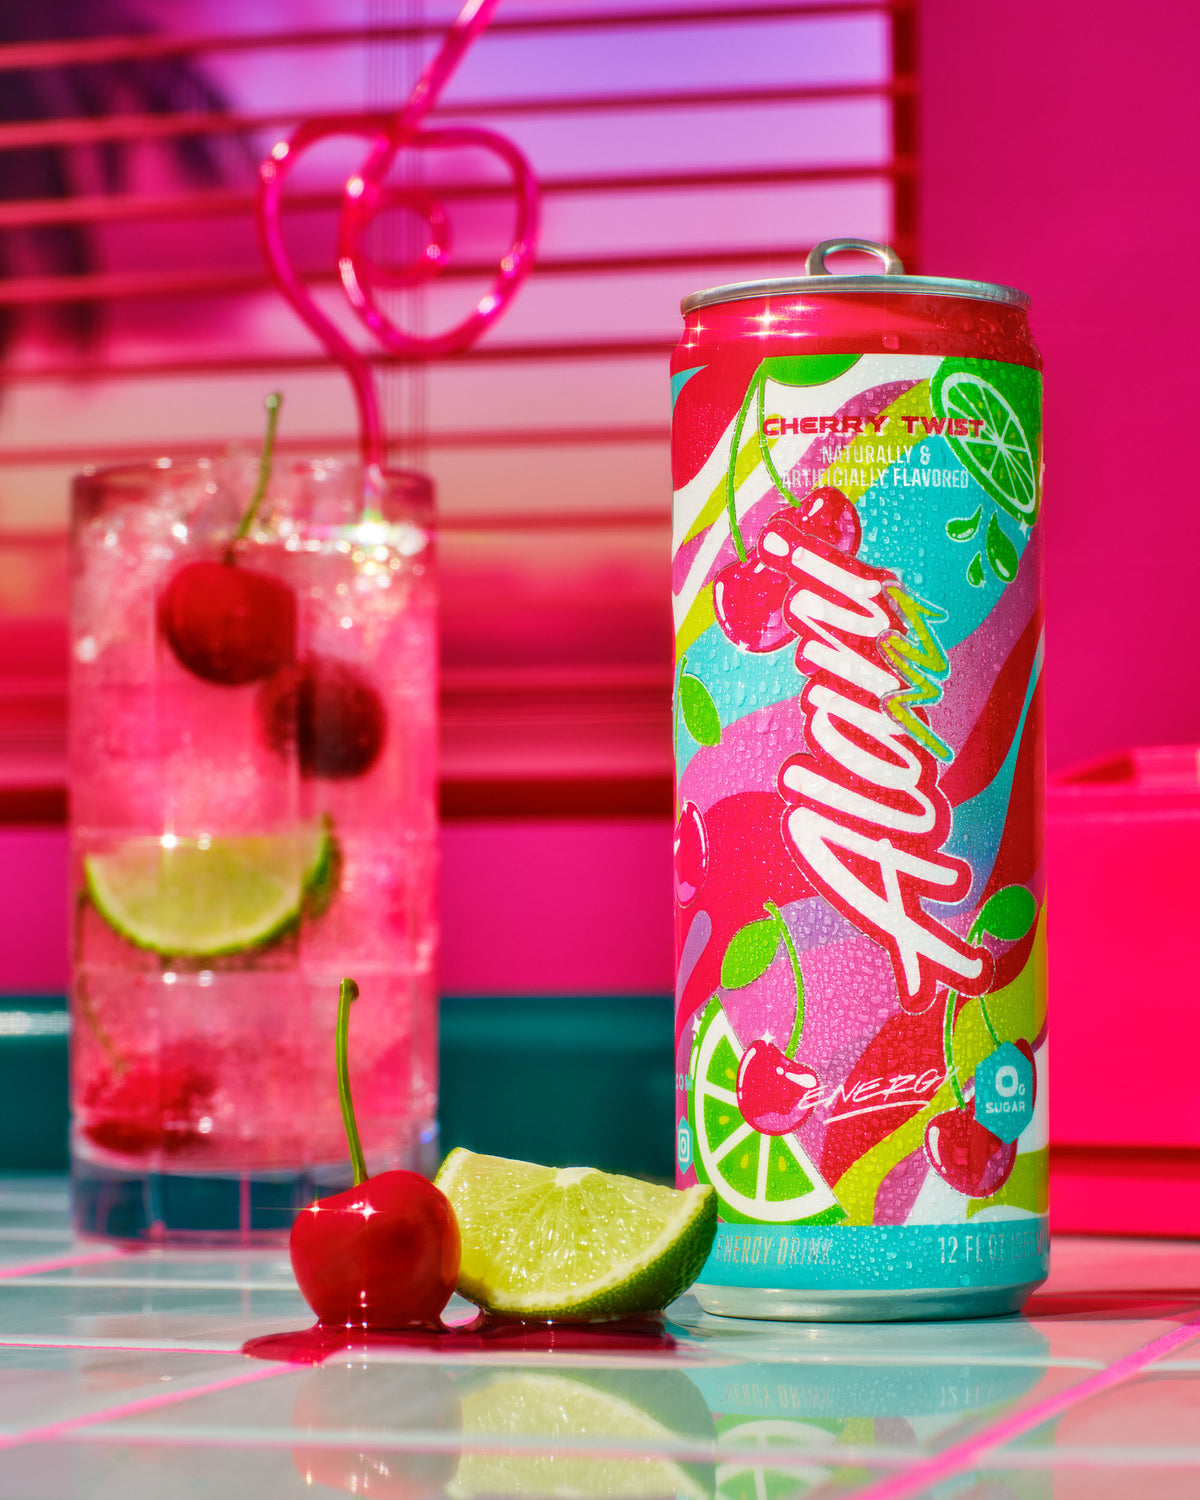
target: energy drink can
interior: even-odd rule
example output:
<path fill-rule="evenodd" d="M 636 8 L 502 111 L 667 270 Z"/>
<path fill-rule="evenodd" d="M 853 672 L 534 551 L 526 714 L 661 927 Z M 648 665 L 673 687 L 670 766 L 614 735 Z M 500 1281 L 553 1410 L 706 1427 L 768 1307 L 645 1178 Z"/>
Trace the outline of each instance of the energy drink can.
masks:
<path fill-rule="evenodd" d="M 815 1319 L 968 1318 L 1017 1310 L 1048 1270 L 1041 531 L 1041 359 L 1029 333 L 1026 295 L 1001 285 L 907 275 L 890 249 L 846 239 L 817 246 L 802 277 L 716 288 L 684 299 L 685 332 L 673 358 L 677 1166 L 679 1183 L 711 1182 L 721 1203 L 717 1242 L 694 1290 L 705 1310 L 739 1316 Z M 876 274 L 831 275 L 824 258 L 844 249 L 869 253 L 883 263 Z"/>

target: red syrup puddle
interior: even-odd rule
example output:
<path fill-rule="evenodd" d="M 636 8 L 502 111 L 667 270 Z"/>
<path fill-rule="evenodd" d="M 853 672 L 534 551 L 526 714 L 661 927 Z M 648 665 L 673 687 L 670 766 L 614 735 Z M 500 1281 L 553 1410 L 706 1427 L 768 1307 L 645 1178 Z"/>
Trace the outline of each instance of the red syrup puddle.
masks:
<path fill-rule="evenodd" d="M 468 1323 L 455 1326 L 442 1324 L 399 1330 L 386 1330 L 317 1324 L 309 1329 L 259 1337 L 244 1343 L 241 1352 L 252 1357 L 301 1364 L 318 1364 L 335 1353 L 375 1348 L 414 1348 L 454 1353 L 493 1351 L 500 1353 L 513 1351 L 664 1354 L 676 1348 L 676 1342 L 658 1317 L 634 1318 L 601 1323 L 573 1324 L 507 1319 L 481 1313 Z"/>

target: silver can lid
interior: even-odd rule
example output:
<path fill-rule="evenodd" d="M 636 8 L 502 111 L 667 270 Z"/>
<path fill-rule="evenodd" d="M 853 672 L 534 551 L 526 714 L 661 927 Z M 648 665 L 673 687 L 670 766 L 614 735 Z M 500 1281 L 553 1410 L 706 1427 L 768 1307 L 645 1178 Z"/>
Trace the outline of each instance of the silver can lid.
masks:
<path fill-rule="evenodd" d="M 1027 308 L 1030 302 L 1029 295 L 1015 288 L 991 283 L 951 278 L 906 275 L 901 260 L 890 247 L 867 240 L 847 238 L 822 241 L 807 255 L 804 276 L 728 284 L 689 294 L 680 303 L 683 316 L 696 309 L 725 302 L 775 296 L 836 293 L 896 293 L 936 295 L 980 300 Z M 854 250 L 873 255 L 883 264 L 881 274 L 834 275 L 825 268 L 825 257 L 843 250 Z"/>

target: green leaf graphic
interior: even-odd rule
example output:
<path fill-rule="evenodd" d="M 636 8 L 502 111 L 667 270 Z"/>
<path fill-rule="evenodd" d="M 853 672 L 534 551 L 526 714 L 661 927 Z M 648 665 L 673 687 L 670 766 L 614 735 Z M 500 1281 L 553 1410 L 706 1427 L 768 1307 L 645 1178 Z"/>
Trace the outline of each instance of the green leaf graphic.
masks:
<path fill-rule="evenodd" d="M 1025 886 L 1012 885 L 995 892 L 985 904 L 975 925 L 979 931 L 1007 942 L 1012 942 L 1024 937 L 1032 927 L 1037 915 L 1036 901 Z"/>
<path fill-rule="evenodd" d="M 969 583 L 974 587 L 982 586 L 984 578 L 981 556 L 977 553 L 967 568 L 966 576 Z"/>
<path fill-rule="evenodd" d="M 779 929 L 773 916 L 744 925 L 730 940 L 721 964 L 720 983 L 725 988 L 740 988 L 760 977 L 770 967 L 781 942 Z"/>
<path fill-rule="evenodd" d="M 1019 560 L 1015 547 L 1002 528 L 997 515 L 993 514 L 989 522 L 986 535 L 986 548 L 989 563 L 996 575 L 1004 581 L 1009 582 L 1016 576 Z"/>
<path fill-rule="evenodd" d="M 681 713 L 688 733 L 701 745 L 715 746 L 720 742 L 722 729 L 719 713 L 711 696 L 701 679 L 689 673 L 681 675 L 679 691 Z"/>
<path fill-rule="evenodd" d="M 978 530 L 982 513 L 982 505 L 976 509 L 973 515 L 967 518 L 958 518 L 952 519 L 946 523 L 945 530 L 948 537 L 952 540 L 958 542 L 964 542 L 973 538 Z"/>
<path fill-rule="evenodd" d="M 853 367 L 861 356 L 853 354 L 829 354 L 821 355 L 776 356 L 763 359 L 758 371 L 776 383 L 804 387 L 829 383 Z"/>

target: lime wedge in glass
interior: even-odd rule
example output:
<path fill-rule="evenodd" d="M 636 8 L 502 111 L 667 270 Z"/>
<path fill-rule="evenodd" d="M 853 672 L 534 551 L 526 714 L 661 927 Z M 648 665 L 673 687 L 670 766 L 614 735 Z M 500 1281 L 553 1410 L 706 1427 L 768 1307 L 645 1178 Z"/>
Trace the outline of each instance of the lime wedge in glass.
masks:
<path fill-rule="evenodd" d="M 327 827 L 310 827 L 283 834 L 234 837 L 174 838 L 129 841 L 110 851 L 84 857 L 84 875 L 88 894 L 107 924 L 135 945 L 164 955 L 203 958 L 258 948 L 278 937 L 297 922 L 308 904 L 320 905 L 336 872 L 335 843 Z"/>
<path fill-rule="evenodd" d="M 463 1241 L 459 1294 L 487 1310 L 521 1318 L 610 1319 L 662 1309 L 685 1290 L 700 1273 L 715 1237 L 717 1202 L 712 1188 L 699 1186 L 680 1191 L 589 1168 L 554 1168 L 477 1154 L 458 1148 L 447 1157 L 435 1180 L 454 1208 Z"/>

